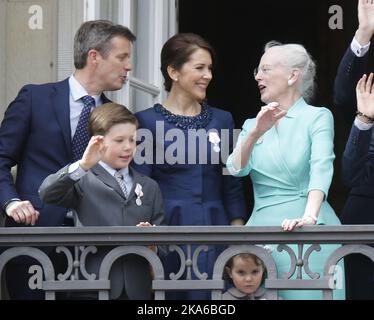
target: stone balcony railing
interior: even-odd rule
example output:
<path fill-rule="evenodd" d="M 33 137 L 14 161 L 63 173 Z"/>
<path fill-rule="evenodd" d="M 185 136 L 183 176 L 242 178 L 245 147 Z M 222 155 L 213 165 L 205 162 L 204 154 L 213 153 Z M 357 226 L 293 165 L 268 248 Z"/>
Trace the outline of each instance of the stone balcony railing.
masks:
<path fill-rule="evenodd" d="M 0 245 L 2 249 L 0 257 L 0 275 L 6 264 L 12 259 L 19 256 L 28 256 L 38 260 L 45 278 L 40 279 L 41 287 L 45 292 L 45 298 L 49 300 L 55 299 L 55 293 L 62 291 L 93 291 L 98 293 L 99 299 L 108 299 L 110 287 L 109 272 L 112 265 L 117 259 L 129 254 L 138 254 L 150 262 L 154 277 L 152 285 L 155 300 L 165 300 L 165 292 L 169 290 L 211 290 L 213 300 L 219 300 L 225 286 L 223 278 L 224 268 L 230 257 L 242 252 L 253 253 L 264 261 L 267 271 L 265 286 L 275 300 L 277 296 L 277 289 L 305 289 L 322 290 L 324 299 L 332 299 L 336 283 L 336 276 L 332 270 L 343 257 L 355 253 L 360 253 L 374 261 L 374 242 L 374 225 L 353 225 L 349 226 L 307 226 L 292 232 L 285 232 L 279 227 L 239 227 L 221 226 L 200 227 L 196 226 L 186 227 L 158 227 L 148 228 L 126 227 L 106 227 L 20 228 L 0 228 Z M 158 255 L 146 246 L 155 244 L 169 246 L 169 250 L 177 252 L 181 260 L 181 268 L 177 274 L 165 275 L 162 263 Z M 206 250 L 208 245 L 227 245 L 227 247 L 216 260 L 212 277 L 208 279 L 206 274 L 201 274 L 197 266 L 197 259 L 202 250 Z M 311 253 L 317 254 L 321 244 L 339 244 L 343 245 L 330 255 L 324 266 L 324 274 L 315 274 L 309 267 L 308 260 Z M 108 246 L 114 247 L 102 261 L 99 274 L 89 274 L 85 268 L 85 262 L 87 255 L 95 254 L 97 247 Z M 283 275 L 277 275 L 276 265 L 270 253 L 260 245 L 274 245 L 277 250 L 287 252 L 290 257 L 290 271 Z M 66 256 L 68 266 L 64 274 L 56 274 L 53 264 L 46 253 L 37 247 L 51 247 L 59 253 Z M 288 246 L 293 243 L 298 246 L 297 254 Z M 183 251 L 179 245 L 187 245 L 187 250 Z M 302 269 L 309 278 L 302 278 Z M 187 279 L 181 279 L 181 274 L 187 274 Z"/>

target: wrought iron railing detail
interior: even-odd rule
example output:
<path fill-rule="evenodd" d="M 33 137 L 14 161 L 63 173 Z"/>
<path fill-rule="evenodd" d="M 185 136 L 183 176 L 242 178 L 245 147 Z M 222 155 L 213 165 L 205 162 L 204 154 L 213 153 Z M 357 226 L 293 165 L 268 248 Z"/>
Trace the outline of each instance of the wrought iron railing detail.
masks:
<path fill-rule="evenodd" d="M 303 289 L 322 290 L 324 299 L 332 299 L 334 290 L 337 286 L 335 266 L 348 255 L 358 253 L 366 256 L 374 262 L 374 226 L 369 225 L 355 226 L 307 226 L 292 232 L 283 232 L 280 227 L 233 227 L 229 226 L 209 227 L 156 227 L 152 228 L 120 227 L 35 228 L 0 228 L 0 275 L 9 261 L 20 256 L 28 256 L 38 261 L 43 275 L 42 286 L 46 299 L 53 300 L 57 291 L 97 291 L 99 299 L 109 299 L 110 286 L 109 273 L 114 263 L 122 257 L 131 254 L 139 255 L 148 261 L 151 267 L 153 276 L 152 286 L 155 300 L 165 299 L 165 292 L 169 290 L 211 290 L 213 299 L 220 299 L 225 286 L 223 276 L 225 264 L 234 255 L 245 252 L 254 254 L 264 261 L 267 271 L 265 285 L 272 298 L 276 299 L 278 289 Z M 175 274 L 165 275 L 162 259 L 147 246 L 154 245 L 168 247 L 180 258 L 181 267 Z M 208 276 L 204 271 L 198 269 L 198 257 L 212 245 L 222 245 L 227 247 L 216 260 L 212 275 Z M 340 244 L 325 262 L 323 274 L 317 273 L 309 267 L 310 254 L 317 255 L 324 244 Z M 290 269 L 286 274 L 278 275 L 276 265 L 271 253 L 261 245 L 265 244 L 275 246 L 279 252 L 288 252 L 290 259 Z M 66 257 L 67 267 L 63 273 L 56 274 L 55 267 L 43 248 L 55 247 L 56 252 Z M 105 247 L 107 251 L 101 263 L 98 274 L 92 274 L 86 268 L 86 261 L 89 256 L 97 254 L 98 250 Z"/>

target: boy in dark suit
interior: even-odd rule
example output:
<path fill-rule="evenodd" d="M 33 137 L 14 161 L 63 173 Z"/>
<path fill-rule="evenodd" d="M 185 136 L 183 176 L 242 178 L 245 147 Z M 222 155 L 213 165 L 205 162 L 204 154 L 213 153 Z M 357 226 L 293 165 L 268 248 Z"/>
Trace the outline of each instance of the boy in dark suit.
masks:
<path fill-rule="evenodd" d="M 164 223 L 164 212 L 162 196 L 157 183 L 149 177 L 139 174 L 129 166 L 136 148 L 136 132 L 138 124 L 137 120 L 131 112 L 123 106 L 113 103 L 108 103 L 94 109 L 89 120 L 90 140 L 81 160 L 64 167 L 56 173 L 47 177 L 42 184 L 39 191 L 41 199 L 47 203 L 51 203 L 74 209 L 77 215 L 77 225 L 90 226 L 133 226 L 146 227 L 154 225 L 160 225 Z M 114 299 L 124 297 L 132 299 L 151 299 L 151 277 L 148 262 L 135 255 L 131 255 L 114 264 L 110 274 L 111 286 L 110 297 Z M 86 262 L 90 272 L 98 273 L 102 259 L 109 249 L 101 249 Z"/>

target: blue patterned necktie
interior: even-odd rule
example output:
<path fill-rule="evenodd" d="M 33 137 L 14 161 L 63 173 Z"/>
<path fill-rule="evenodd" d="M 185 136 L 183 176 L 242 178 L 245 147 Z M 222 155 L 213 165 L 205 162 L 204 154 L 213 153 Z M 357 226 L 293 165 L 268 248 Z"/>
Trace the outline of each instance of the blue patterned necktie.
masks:
<path fill-rule="evenodd" d="M 126 200 L 128 196 L 128 194 L 127 187 L 126 187 L 123 175 L 118 171 L 116 171 L 114 175 L 122 191 L 125 196 Z"/>
<path fill-rule="evenodd" d="M 81 159 L 89 141 L 88 124 L 88 120 L 91 112 L 91 108 L 95 107 L 95 101 L 93 97 L 87 95 L 81 98 L 84 104 L 84 106 L 81 112 L 76 130 L 73 139 L 72 143 L 73 161 L 77 161 Z"/>

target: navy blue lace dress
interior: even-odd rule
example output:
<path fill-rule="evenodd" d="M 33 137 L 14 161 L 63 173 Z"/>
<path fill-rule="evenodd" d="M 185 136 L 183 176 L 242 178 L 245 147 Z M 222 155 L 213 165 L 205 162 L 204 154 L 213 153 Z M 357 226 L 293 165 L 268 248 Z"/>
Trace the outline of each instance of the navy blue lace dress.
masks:
<path fill-rule="evenodd" d="M 140 141 L 137 154 L 133 167 L 140 172 L 149 176 L 157 181 L 163 194 L 167 224 L 171 226 L 194 226 L 229 225 L 232 220 L 238 218 L 246 219 L 246 209 L 243 194 L 241 179 L 224 174 L 226 159 L 234 147 L 232 139 L 234 124 L 231 113 L 203 104 L 200 115 L 189 117 L 172 114 L 159 103 L 154 106 L 136 114 L 140 124 L 138 134 Z M 222 251 L 222 246 L 209 246 L 208 252 L 202 251 L 198 257 L 197 263 L 200 274 L 206 272 L 210 280 L 216 257 Z M 166 278 L 171 273 L 177 274 L 180 269 L 180 258 L 176 252 L 171 252 L 164 261 Z M 210 292 L 194 291 L 186 291 L 168 295 L 167 299 L 210 299 Z M 139 166 L 139 162 L 144 160 L 148 162 Z M 191 279 L 196 279 L 193 269 Z M 186 270 L 182 276 L 186 278 Z M 183 247 L 185 254 L 187 248 Z M 192 251 L 197 247 L 193 246 Z"/>

